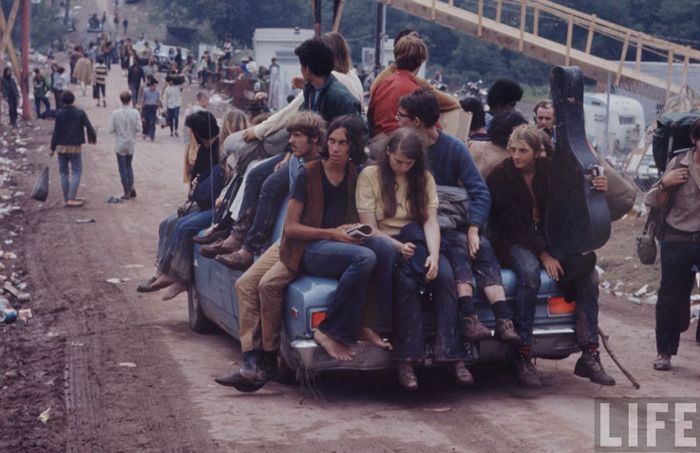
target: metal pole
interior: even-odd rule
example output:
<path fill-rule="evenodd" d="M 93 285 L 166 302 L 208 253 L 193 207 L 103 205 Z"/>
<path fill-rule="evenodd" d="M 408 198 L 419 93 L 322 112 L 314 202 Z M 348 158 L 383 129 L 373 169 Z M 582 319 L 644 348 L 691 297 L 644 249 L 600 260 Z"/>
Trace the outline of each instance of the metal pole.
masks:
<path fill-rule="evenodd" d="M 381 3 L 377 3 L 377 20 L 376 25 L 375 48 L 375 64 L 374 71 L 375 77 L 381 70 L 382 57 L 383 47 L 383 42 L 385 31 L 385 18 L 386 6 Z"/>
<path fill-rule="evenodd" d="M 29 99 L 29 60 L 30 20 L 30 0 L 23 0 L 22 25 L 22 66 L 20 86 L 21 85 L 22 104 L 23 120 L 30 120 L 32 115 L 31 112 L 31 107 Z"/>
<path fill-rule="evenodd" d="M 322 17 L 320 0 L 312 0 L 312 5 L 314 22 L 313 27 L 315 36 L 319 37 L 321 34 L 321 19 Z"/>
<path fill-rule="evenodd" d="M 611 86 L 611 73 L 608 73 L 608 76 L 606 88 L 606 112 L 605 135 L 605 147 L 604 151 L 605 155 L 610 155 L 610 139 L 609 135 L 610 113 L 610 108 Z"/>

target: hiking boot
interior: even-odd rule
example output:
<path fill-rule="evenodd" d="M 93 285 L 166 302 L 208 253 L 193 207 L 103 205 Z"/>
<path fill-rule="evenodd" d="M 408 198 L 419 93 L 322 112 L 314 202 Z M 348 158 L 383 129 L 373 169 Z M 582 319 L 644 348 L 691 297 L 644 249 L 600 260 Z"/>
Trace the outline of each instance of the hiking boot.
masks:
<path fill-rule="evenodd" d="M 192 241 L 197 244 L 204 245 L 208 245 L 213 243 L 219 240 L 223 240 L 228 236 L 229 232 L 226 230 L 220 230 L 218 231 L 214 231 L 207 234 L 201 236 L 197 236 L 193 237 Z"/>
<path fill-rule="evenodd" d="M 205 257 L 209 258 L 213 258 L 221 254 L 228 254 L 238 250 L 242 246 L 242 242 L 234 235 L 231 234 L 224 239 L 205 246 L 200 247 L 200 254 Z"/>
<path fill-rule="evenodd" d="M 470 372 L 466 367 L 463 361 L 456 361 L 448 368 L 455 379 L 456 383 L 461 386 L 469 386 L 473 384 L 474 380 L 473 376 Z"/>
<path fill-rule="evenodd" d="M 400 362 L 397 368 L 399 382 L 404 389 L 410 391 L 416 391 L 418 388 L 418 382 L 412 364 L 408 362 Z"/>
<path fill-rule="evenodd" d="M 519 351 L 515 359 L 515 370 L 518 381 L 526 387 L 533 389 L 538 389 L 542 387 L 542 383 L 538 375 L 535 367 L 529 354 Z"/>
<path fill-rule="evenodd" d="M 227 376 L 214 379 L 219 384 L 225 386 L 231 386 L 242 392 L 253 392 L 258 390 L 264 386 L 269 379 L 269 375 L 261 366 L 265 356 L 259 351 L 250 351 L 244 353 L 244 358 L 242 366 L 235 372 Z"/>
<path fill-rule="evenodd" d="M 239 250 L 232 253 L 223 255 L 217 255 L 215 258 L 216 261 L 223 264 L 231 269 L 245 271 L 254 263 L 254 259 L 251 253 L 246 256 Z"/>
<path fill-rule="evenodd" d="M 574 374 L 578 376 L 590 379 L 591 381 L 600 385 L 613 386 L 615 385 L 615 381 L 613 377 L 609 376 L 605 371 L 600 360 L 599 351 L 584 350 L 581 356 L 577 361 L 575 367 Z"/>
<path fill-rule="evenodd" d="M 512 320 L 508 319 L 497 319 L 496 321 L 495 332 L 494 336 L 503 342 L 517 346 L 521 344 L 522 340 L 515 330 Z"/>
<path fill-rule="evenodd" d="M 462 335 L 465 340 L 472 342 L 483 340 L 491 337 L 491 331 L 482 323 L 478 319 L 477 315 L 472 315 L 467 317 L 462 317 Z"/>
<path fill-rule="evenodd" d="M 134 188 L 131 188 L 130 193 L 131 198 L 136 198 L 137 194 Z"/>

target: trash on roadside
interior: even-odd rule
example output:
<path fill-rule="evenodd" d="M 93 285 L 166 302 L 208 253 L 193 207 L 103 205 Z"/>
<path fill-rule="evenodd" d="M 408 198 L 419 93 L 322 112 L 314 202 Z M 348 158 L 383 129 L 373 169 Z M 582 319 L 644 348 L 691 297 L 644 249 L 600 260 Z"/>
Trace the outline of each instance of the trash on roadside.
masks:
<path fill-rule="evenodd" d="M 31 309 L 20 309 L 18 312 L 18 319 L 26 323 L 32 318 L 32 314 Z"/>
<path fill-rule="evenodd" d="M 145 266 L 141 264 L 127 264 L 122 266 L 122 267 L 126 269 L 138 268 L 142 268 Z"/>
<path fill-rule="evenodd" d="M 76 218 L 75 223 L 79 224 L 96 223 L 96 219 L 92 218 L 88 218 L 90 219 L 77 219 Z"/>
<path fill-rule="evenodd" d="M 131 362 L 122 362 L 117 365 L 120 367 L 132 368 L 136 368 L 137 366 L 135 363 Z"/>
<path fill-rule="evenodd" d="M 49 419 L 51 407 L 49 407 L 38 416 L 38 420 L 44 424 L 48 424 L 47 423 Z"/>
<path fill-rule="evenodd" d="M 648 287 L 650 285 L 646 284 L 633 293 L 633 296 L 638 297 L 640 297 L 647 293 Z"/>
<path fill-rule="evenodd" d="M 17 318 L 17 313 L 10 304 L 9 300 L 3 297 L 0 297 L 0 324 L 6 323 L 7 324 L 14 322 Z"/>
<path fill-rule="evenodd" d="M 599 266 L 597 265 L 596 264 L 595 268 L 598 274 L 601 275 L 605 273 L 605 270 Z"/>
<path fill-rule="evenodd" d="M 110 279 L 106 279 L 106 282 L 113 284 L 118 284 L 132 280 L 129 278 L 108 278 Z"/>
<path fill-rule="evenodd" d="M 111 196 L 106 200 L 106 203 L 112 204 L 116 204 L 121 203 L 124 201 L 120 198 L 112 196 Z"/>

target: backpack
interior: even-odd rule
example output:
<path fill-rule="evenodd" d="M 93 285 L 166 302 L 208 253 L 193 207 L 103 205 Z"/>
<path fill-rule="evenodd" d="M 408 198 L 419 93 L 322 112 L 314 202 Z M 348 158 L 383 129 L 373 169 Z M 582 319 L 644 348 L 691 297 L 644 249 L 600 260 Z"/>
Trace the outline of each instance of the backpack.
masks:
<path fill-rule="evenodd" d="M 652 146 L 652 151 L 654 160 L 659 172 L 664 172 L 668 163 L 674 155 L 673 151 L 680 149 L 694 147 L 690 140 L 690 128 L 695 121 L 700 117 L 700 112 L 693 112 L 691 113 L 664 113 L 657 121 L 657 126 L 653 133 Z"/>

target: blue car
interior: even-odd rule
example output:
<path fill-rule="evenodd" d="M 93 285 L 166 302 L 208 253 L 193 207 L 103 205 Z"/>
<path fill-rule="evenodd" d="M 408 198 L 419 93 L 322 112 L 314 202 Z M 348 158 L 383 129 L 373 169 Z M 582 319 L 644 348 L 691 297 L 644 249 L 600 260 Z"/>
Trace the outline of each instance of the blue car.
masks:
<path fill-rule="evenodd" d="M 279 358 L 280 372 L 277 379 L 291 381 L 303 370 L 308 371 L 339 370 L 343 369 L 370 370 L 393 368 L 394 363 L 390 352 L 367 343 L 359 342 L 351 347 L 355 353 L 351 361 L 338 361 L 330 357 L 312 338 L 312 332 L 325 317 L 325 312 L 337 286 L 336 280 L 300 274 L 287 288 L 284 306 L 284 323 Z M 193 331 L 206 334 L 218 326 L 234 338 L 239 339 L 239 310 L 234 284 L 242 272 L 233 270 L 214 260 L 202 257 L 199 253 L 199 245 L 195 244 L 193 282 L 188 292 L 189 325 Z M 541 269 L 541 285 L 539 289 L 534 326 L 534 342 L 531 356 L 549 359 L 562 359 L 579 350 L 575 337 L 574 303 L 566 303 L 557 284 Z M 468 354 L 467 364 L 508 360 L 513 352 L 513 347 L 490 338 L 490 340 L 464 344 Z M 495 318 L 486 301 L 481 299 L 477 292 L 475 301 L 479 319 L 493 331 L 495 327 Z M 512 271 L 503 269 L 502 276 L 508 302 L 512 304 L 515 297 L 516 277 Z M 281 236 L 286 210 L 286 204 L 279 214 L 273 236 L 276 241 Z M 427 351 L 424 365 L 432 365 L 431 353 Z M 428 335 L 433 329 L 428 324 L 424 330 Z M 431 323 L 429 315 L 426 322 Z"/>

